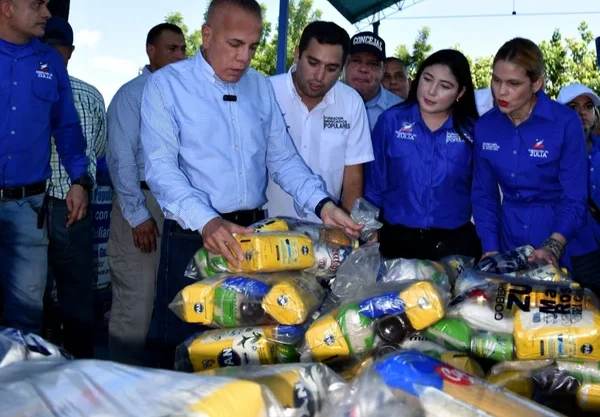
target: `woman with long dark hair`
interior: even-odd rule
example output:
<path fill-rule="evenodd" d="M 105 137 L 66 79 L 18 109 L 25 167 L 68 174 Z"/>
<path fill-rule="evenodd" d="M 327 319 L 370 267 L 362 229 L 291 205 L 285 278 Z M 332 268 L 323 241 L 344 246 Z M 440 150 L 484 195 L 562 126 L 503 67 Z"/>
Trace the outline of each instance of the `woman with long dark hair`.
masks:
<path fill-rule="evenodd" d="M 471 219 L 472 148 L 474 124 L 478 117 L 469 63 L 463 54 L 455 50 L 441 50 L 428 57 L 419 68 L 406 101 L 386 111 L 380 116 L 372 134 L 375 159 L 366 169 L 365 197 L 380 208 L 384 224 L 379 236 L 380 250 L 383 256 L 389 258 L 411 258 L 436 260 L 445 256 L 457 254 L 478 257 L 481 253 L 481 246 Z"/>
<path fill-rule="evenodd" d="M 536 248 L 529 260 L 542 260 L 556 265 L 560 263 L 574 272 L 574 278 L 587 286 L 598 279 L 593 275 L 600 272 L 600 256 L 597 243 L 587 224 L 587 172 L 585 137 L 581 121 L 574 111 L 548 97 L 543 91 L 544 58 L 540 48 L 529 39 L 515 38 L 502 46 L 496 54 L 493 65 L 492 87 L 498 106 L 486 113 L 478 122 L 475 129 L 475 157 L 472 199 L 474 220 L 486 255 L 529 244 Z M 581 273 L 573 269 L 572 258 L 586 254 L 592 254 Z M 501 203 L 499 187 L 502 191 L 503 199 Z M 571 243 L 564 254 L 567 241 Z"/>

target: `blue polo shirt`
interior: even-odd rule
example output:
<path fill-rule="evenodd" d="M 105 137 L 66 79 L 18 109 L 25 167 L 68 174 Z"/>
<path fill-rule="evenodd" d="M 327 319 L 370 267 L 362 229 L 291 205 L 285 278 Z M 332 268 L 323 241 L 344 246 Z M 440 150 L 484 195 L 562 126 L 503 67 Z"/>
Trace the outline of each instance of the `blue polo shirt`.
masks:
<path fill-rule="evenodd" d="M 474 168 L 472 195 L 474 220 L 485 251 L 503 251 L 527 244 L 539 247 L 552 233 L 557 232 L 570 241 L 576 237 L 578 231 L 586 222 L 587 200 L 587 160 L 584 132 L 578 115 L 572 110 L 550 99 L 545 93 L 540 91 L 537 95 L 537 102 L 530 117 L 517 127 L 496 106 L 479 120 L 475 127 Z M 579 240 L 581 251 L 589 252 L 598 247 L 594 239 Z M 564 256 L 561 262 L 569 268 L 570 262 Z M 502 190 L 503 200 L 501 205 L 498 184 Z"/>
<path fill-rule="evenodd" d="M 5 188 L 32 184 L 46 180 L 50 177 L 51 134 L 54 136 L 58 154 L 71 179 L 75 180 L 86 173 L 89 160 L 85 154 L 85 142 L 73 100 L 69 79 L 64 62 L 58 52 L 51 47 L 35 39 L 24 45 L 16 45 L 0 39 L 0 130 L 0 188 Z"/>
<path fill-rule="evenodd" d="M 390 224 L 422 229 L 433 228 L 454 229 L 464 225 L 470 221 L 471 213 L 472 158 L 472 132 L 464 132 L 466 139 L 461 138 L 453 126 L 452 116 L 440 128 L 433 132 L 428 128 L 423 120 L 417 103 L 403 103 L 384 112 L 379 118 L 372 133 L 372 138 L 375 160 L 366 166 L 365 179 L 365 197 L 382 210 L 382 216 Z"/>

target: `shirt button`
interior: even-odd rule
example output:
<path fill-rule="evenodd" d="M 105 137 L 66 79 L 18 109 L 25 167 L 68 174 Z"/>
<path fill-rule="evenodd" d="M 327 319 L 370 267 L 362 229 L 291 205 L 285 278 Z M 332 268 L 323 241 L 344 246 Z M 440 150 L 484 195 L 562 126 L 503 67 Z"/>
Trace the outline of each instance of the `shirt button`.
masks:
<path fill-rule="evenodd" d="M 14 105 L 12 108 L 13 111 L 17 109 L 16 108 Z"/>
<path fill-rule="evenodd" d="M 513 150 L 513 154 L 517 155 L 515 154 L 517 154 L 517 150 Z"/>
<path fill-rule="evenodd" d="M 528 225 L 524 225 L 524 229 L 528 229 Z"/>
<path fill-rule="evenodd" d="M 520 197 L 520 193 L 517 193 L 516 196 L 519 197 Z"/>
<path fill-rule="evenodd" d="M 592 168 L 591 166 L 590 171 L 593 172 L 594 170 L 593 166 Z"/>
<path fill-rule="evenodd" d="M 15 131 L 13 131 L 15 130 L 11 131 L 11 135 L 15 135 Z"/>
<path fill-rule="evenodd" d="M 17 85 L 17 82 L 15 81 L 12 83 L 15 85 Z"/>
<path fill-rule="evenodd" d="M 12 156 L 9 155 L 7 158 L 10 160 L 12 159 Z"/>
<path fill-rule="evenodd" d="M 594 185 L 593 184 L 592 189 L 596 189 L 596 186 Z"/>
<path fill-rule="evenodd" d="M 514 173 L 513 173 L 511 173 L 511 177 L 513 177 L 514 179 L 515 175 Z"/>

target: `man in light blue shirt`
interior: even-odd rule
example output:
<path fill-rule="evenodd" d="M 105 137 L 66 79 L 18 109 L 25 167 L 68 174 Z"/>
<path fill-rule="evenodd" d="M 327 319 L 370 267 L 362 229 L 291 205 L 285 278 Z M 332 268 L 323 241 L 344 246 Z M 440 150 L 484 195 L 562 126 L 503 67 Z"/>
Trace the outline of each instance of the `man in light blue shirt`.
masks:
<path fill-rule="evenodd" d="M 319 177 L 313 175 L 294 148 L 268 79 L 248 67 L 262 36 L 262 16 L 258 2 L 245 0 L 213 0 L 209 7 L 206 24 L 202 27 L 203 49 L 193 58 L 167 67 L 151 76 L 146 85 L 142 102 L 142 140 L 144 151 L 146 179 L 166 216 L 163 232 L 161 264 L 159 269 L 156 310 L 157 324 L 164 333 L 163 343 L 176 345 L 198 330 L 197 326 L 182 327 L 178 318 L 167 310 L 167 305 L 189 281 L 184 275 L 185 269 L 192 256 L 203 244 L 210 252 L 224 255 L 232 265 L 237 266 L 244 256 L 232 233 L 245 234 L 252 231 L 246 227 L 265 216 L 258 208 L 266 203 L 267 169 L 274 181 L 294 197 L 295 206 L 299 214 L 316 213 L 325 223 L 341 227 L 355 236 L 360 229 L 332 200 Z M 172 352 L 165 352 L 172 365 Z"/>
<path fill-rule="evenodd" d="M 386 60 L 385 43 L 383 39 L 371 32 L 362 32 L 355 35 L 351 38 L 349 53 L 343 76 L 344 82 L 358 91 L 364 100 L 371 132 L 372 131 L 380 115 L 389 108 L 404 101 L 399 97 L 381 86 L 384 74 L 384 65 Z"/>
<path fill-rule="evenodd" d="M 140 131 L 142 93 L 150 74 L 167 65 L 185 59 L 186 45 L 184 35 L 178 26 L 165 22 L 152 28 L 147 35 L 146 50 L 150 64 L 144 67 L 141 74 L 121 87 L 108 107 L 108 127 L 109 135 L 107 163 L 115 191 L 107 253 L 111 274 L 112 301 L 109 328 L 109 351 L 111 360 L 132 365 L 143 365 L 145 343 L 151 320 L 156 292 L 156 279 L 160 258 L 160 232 L 164 219 L 160 208 L 144 179 L 144 164 Z"/>

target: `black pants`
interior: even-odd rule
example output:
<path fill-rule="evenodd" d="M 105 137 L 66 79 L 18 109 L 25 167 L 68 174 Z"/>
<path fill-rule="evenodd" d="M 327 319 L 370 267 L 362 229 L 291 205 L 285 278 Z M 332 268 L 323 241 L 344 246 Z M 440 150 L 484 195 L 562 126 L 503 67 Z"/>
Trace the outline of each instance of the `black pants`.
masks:
<path fill-rule="evenodd" d="M 472 223 L 468 223 L 454 230 L 444 229 L 414 229 L 399 225 L 393 225 L 385 224 L 380 231 L 379 240 L 381 254 L 386 258 L 425 259 L 436 261 L 444 257 L 452 255 L 460 255 L 473 257 L 479 260 L 482 254 L 481 242 Z"/>
<path fill-rule="evenodd" d="M 66 225 L 68 210 L 65 200 L 50 198 L 48 210 L 48 225 L 49 247 L 48 251 L 49 273 L 45 299 L 47 304 L 49 300 L 48 296 L 54 282 L 56 283 L 60 317 L 63 325 L 63 347 L 74 356 L 79 359 L 93 358 L 94 350 L 94 317 L 93 294 L 93 264 L 92 243 L 93 235 L 91 221 L 89 215 L 71 225 L 68 229 Z"/>
<path fill-rule="evenodd" d="M 181 289 L 194 282 L 184 275 L 187 266 L 193 256 L 203 245 L 201 234 L 194 231 L 183 229 L 173 220 L 165 220 L 162 233 L 161 256 L 157 279 L 157 291 L 153 321 L 150 337 L 157 346 L 159 353 L 159 361 L 158 366 L 162 368 L 173 369 L 175 356 L 175 350 L 177 346 L 196 333 L 204 331 L 208 328 L 202 325 L 185 323 L 171 311 L 168 306 Z M 222 215 L 223 218 L 245 227 L 251 224 L 264 219 L 264 211 L 252 211 L 227 214 Z"/>

